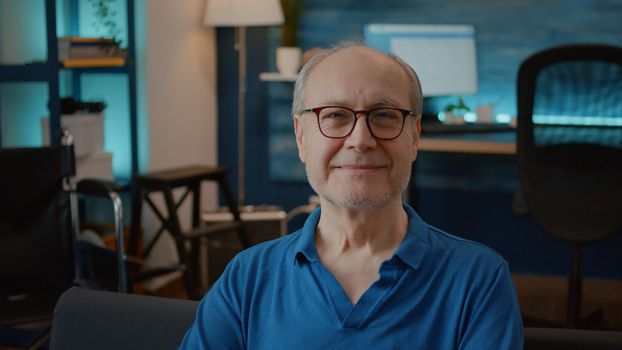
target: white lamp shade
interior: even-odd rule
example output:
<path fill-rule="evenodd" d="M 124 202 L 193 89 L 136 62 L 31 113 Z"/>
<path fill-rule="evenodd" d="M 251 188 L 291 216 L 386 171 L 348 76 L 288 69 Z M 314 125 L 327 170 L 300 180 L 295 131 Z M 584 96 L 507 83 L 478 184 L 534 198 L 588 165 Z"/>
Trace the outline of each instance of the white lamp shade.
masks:
<path fill-rule="evenodd" d="M 284 20 L 280 2 L 279 0 L 207 0 L 203 23 L 208 26 L 225 27 L 264 26 L 281 24 Z"/>

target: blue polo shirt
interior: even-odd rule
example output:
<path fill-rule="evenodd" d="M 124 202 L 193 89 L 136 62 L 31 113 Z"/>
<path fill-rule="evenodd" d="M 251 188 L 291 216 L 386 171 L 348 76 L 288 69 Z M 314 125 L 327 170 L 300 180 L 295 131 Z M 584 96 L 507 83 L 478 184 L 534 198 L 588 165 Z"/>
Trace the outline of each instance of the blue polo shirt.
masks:
<path fill-rule="evenodd" d="M 352 304 L 334 276 L 321 264 L 314 243 L 315 230 L 321 214 L 319 208 L 309 216 L 303 228 L 288 236 L 252 247 L 238 254 L 199 305 L 195 321 L 185 336 L 180 349 L 462 349 L 523 349 L 522 325 L 517 300 L 506 262 L 494 251 L 480 244 L 455 237 L 426 224 L 411 207 L 403 205 L 409 217 L 408 232 L 392 258 L 382 263 L 378 278 L 356 304 Z"/>

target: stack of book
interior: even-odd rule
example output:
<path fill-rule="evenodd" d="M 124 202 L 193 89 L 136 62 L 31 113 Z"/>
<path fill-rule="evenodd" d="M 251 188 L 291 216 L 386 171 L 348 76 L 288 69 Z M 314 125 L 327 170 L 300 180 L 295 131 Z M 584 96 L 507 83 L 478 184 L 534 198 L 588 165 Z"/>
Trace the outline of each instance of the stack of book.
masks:
<path fill-rule="evenodd" d="M 67 37 L 61 37 L 58 41 L 58 52 L 59 60 L 65 68 L 102 67 L 121 66 L 125 66 L 125 50 L 121 49 L 116 41 L 110 38 Z"/>

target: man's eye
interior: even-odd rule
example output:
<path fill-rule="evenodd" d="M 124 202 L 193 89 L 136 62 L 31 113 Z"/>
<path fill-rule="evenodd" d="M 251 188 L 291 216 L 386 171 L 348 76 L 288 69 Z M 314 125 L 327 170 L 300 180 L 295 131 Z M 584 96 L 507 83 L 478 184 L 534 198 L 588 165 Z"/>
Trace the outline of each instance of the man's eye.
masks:
<path fill-rule="evenodd" d="M 327 111 L 323 114 L 322 119 L 336 120 L 341 119 L 345 119 L 349 118 L 348 114 L 344 111 L 336 110 L 332 110 L 334 111 Z"/>
<path fill-rule="evenodd" d="M 380 119 L 390 119 L 388 120 L 394 119 L 398 119 L 398 117 L 395 111 L 389 110 L 375 110 L 373 114 L 373 118 Z"/>

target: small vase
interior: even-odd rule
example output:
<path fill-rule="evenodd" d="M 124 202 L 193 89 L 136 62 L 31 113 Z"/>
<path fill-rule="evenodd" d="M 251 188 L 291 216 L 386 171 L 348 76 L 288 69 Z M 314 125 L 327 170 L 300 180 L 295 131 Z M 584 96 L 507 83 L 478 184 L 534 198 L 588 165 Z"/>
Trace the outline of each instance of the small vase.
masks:
<path fill-rule="evenodd" d="M 301 57 L 302 55 L 300 47 L 278 47 L 276 50 L 276 65 L 279 72 L 284 75 L 297 75 L 301 64 Z"/>

